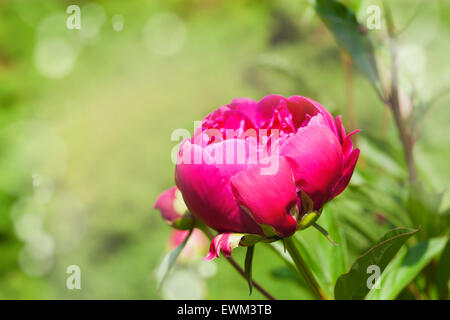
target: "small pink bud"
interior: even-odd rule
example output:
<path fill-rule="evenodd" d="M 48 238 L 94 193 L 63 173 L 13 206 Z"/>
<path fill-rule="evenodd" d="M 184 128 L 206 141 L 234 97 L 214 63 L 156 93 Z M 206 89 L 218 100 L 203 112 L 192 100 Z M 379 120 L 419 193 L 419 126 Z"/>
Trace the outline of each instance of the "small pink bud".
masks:
<path fill-rule="evenodd" d="M 193 228 L 193 219 L 191 215 L 188 211 L 181 194 L 177 187 L 173 187 L 161 193 L 156 202 L 154 208 L 159 210 L 163 218 L 168 224 L 177 229 L 183 230 L 187 230 Z"/>

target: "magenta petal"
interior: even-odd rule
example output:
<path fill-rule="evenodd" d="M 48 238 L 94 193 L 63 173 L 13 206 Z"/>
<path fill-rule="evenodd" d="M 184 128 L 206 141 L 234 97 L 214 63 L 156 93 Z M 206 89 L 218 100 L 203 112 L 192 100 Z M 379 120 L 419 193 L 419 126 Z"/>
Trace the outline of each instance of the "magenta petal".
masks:
<path fill-rule="evenodd" d="M 223 253 L 225 257 L 231 257 L 233 247 L 231 241 L 229 241 L 230 237 L 230 233 L 227 233 L 223 235 L 221 242 L 221 248 Z"/>
<path fill-rule="evenodd" d="M 261 234 L 260 228 L 246 215 L 242 211 L 239 207 L 231 191 L 231 187 L 224 179 L 220 171 L 213 162 L 206 152 L 199 146 L 186 141 L 181 147 L 179 157 L 183 159 L 184 153 L 190 154 L 193 158 L 202 159 L 201 163 L 178 163 L 175 170 L 175 178 L 176 184 L 179 189 L 188 208 L 193 215 L 201 220 L 211 227 L 218 231 L 243 232 Z"/>
<path fill-rule="evenodd" d="M 211 240 L 210 249 L 204 260 L 209 261 L 213 260 L 215 258 L 219 258 L 220 256 L 221 243 L 222 239 L 225 234 L 221 233 L 222 234 L 219 234 Z"/>
<path fill-rule="evenodd" d="M 177 189 L 175 186 L 167 190 L 166 190 L 160 194 L 155 204 L 154 208 L 159 210 L 164 220 L 169 223 L 181 217 L 181 214 L 176 211 L 174 207 L 175 195 Z"/>
<path fill-rule="evenodd" d="M 335 121 L 341 144 L 343 143 L 344 139 L 346 136 L 345 129 L 342 122 L 342 118 L 341 115 L 339 115 L 336 117 L 336 121 Z"/>
<path fill-rule="evenodd" d="M 210 143 L 215 143 L 226 139 L 243 138 L 248 131 L 256 130 L 253 124 L 246 114 L 234 109 L 229 106 L 222 106 L 208 115 L 203 119 L 199 127 L 195 130 L 192 142 L 199 145 L 205 146 Z"/>
<path fill-rule="evenodd" d="M 218 168 L 225 182 L 228 182 L 230 178 L 239 172 L 257 163 L 258 159 L 258 152 L 256 139 L 249 139 L 245 140 L 239 139 L 230 139 L 217 143 L 211 144 L 203 150 L 213 162 L 214 166 Z"/>
<path fill-rule="evenodd" d="M 211 242 L 210 249 L 204 260 L 209 261 L 213 260 L 215 258 L 220 258 L 220 252 L 221 250 L 225 257 L 231 257 L 232 250 L 240 245 L 241 239 L 247 235 L 243 233 L 219 233 Z"/>
<path fill-rule="evenodd" d="M 285 144 L 281 147 L 281 155 L 285 157 L 291 165 L 297 186 L 303 189 L 313 200 L 315 209 L 320 209 L 328 199 L 336 183 L 341 176 L 343 165 L 343 157 L 342 148 L 337 136 L 326 126 L 314 125 L 310 125 L 304 128 L 301 128 L 297 134 L 287 140 Z"/>
<path fill-rule="evenodd" d="M 321 111 L 315 107 L 307 98 L 300 96 L 293 96 L 287 99 L 287 105 L 289 110 L 292 114 L 294 123 L 297 128 L 304 126 L 309 120 L 309 119 Z"/>
<path fill-rule="evenodd" d="M 273 117 L 274 111 L 280 104 L 285 103 L 285 98 L 279 95 L 269 95 L 256 102 L 250 99 L 234 99 L 231 104 L 230 107 L 237 111 L 241 112 L 247 116 L 253 124 L 256 129 L 262 128 L 266 122 L 270 121 Z"/>
<path fill-rule="evenodd" d="M 338 135 L 338 130 L 336 127 L 335 121 L 333 117 L 328 110 L 319 103 L 313 100 L 306 97 L 300 96 L 292 96 L 287 99 L 289 109 L 293 115 L 297 125 L 303 122 L 306 115 L 313 116 L 319 113 L 323 115 L 327 125 L 332 132 L 336 135 Z"/>
<path fill-rule="evenodd" d="M 353 143 L 351 139 L 351 136 L 359 132 L 361 130 L 354 130 L 346 136 L 344 137 L 343 142 L 342 149 L 343 147 L 344 158 L 348 158 L 353 149 Z"/>
<path fill-rule="evenodd" d="M 280 104 L 285 103 L 286 99 L 282 96 L 278 95 L 270 95 L 261 99 L 257 104 L 258 111 L 260 118 L 260 120 L 265 121 L 271 118 L 273 115 L 275 108 L 279 106 Z"/>
<path fill-rule="evenodd" d="M 258 224 L 272 227 L 277 235 L 284 237 L 292 235 L 296 229 L 296 221 L 294 217 L 290 215 L 290 209 L 296 205 L 297 199 L 296 189 L 291 169 L 287 160 L 282 157 L 274 157 L 274 161 L 278 161 L 278 170 L 272 174 L 268 175 L 261 174 L 261 166 L 256 166 L 244 171 L 240 172 L 231 178 L 231 182 L 234 194 L 240 206 L 244 208 Z"/>
<path fill-rule="evenodd" d="M 358 149 L 354 149 L 350 154 L 347 160 L 346 161 L 345 168 L 342 176 L 338 182 L 337 183 L 332 195 L 332 197 L 335 197 L 344 191 L 344 190 L 347 186 L 353 174 L 355 166 L 359 156 L 360 150 Z"/>
<path fill-rule="evenodd" d="M 237 98 L 232 100 L 231 104 L 229 106 L 230 108 L 239 112 L 246 116 L 254 125 L 256 129 L 259 122 L 259 116 L 257 108 L 257 103 L 253 99 L 247 98 Z"/>

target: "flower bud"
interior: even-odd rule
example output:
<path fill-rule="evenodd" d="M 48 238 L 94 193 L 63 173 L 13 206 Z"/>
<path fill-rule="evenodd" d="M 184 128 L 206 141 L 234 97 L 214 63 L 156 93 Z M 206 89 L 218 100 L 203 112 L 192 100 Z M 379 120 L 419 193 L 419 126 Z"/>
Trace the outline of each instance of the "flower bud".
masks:
<path fill-rule="evenodd" d="M 192 215 L 189 212 L 184 202 L 181 194 L 177 187 L 173 187 L 161 193 L 156 202 L 154 208 L 159 210 L 163 219 L 171 226 L 176 229 L 185 230 L 191 229 L 193 227 L 194 223 Z"/>

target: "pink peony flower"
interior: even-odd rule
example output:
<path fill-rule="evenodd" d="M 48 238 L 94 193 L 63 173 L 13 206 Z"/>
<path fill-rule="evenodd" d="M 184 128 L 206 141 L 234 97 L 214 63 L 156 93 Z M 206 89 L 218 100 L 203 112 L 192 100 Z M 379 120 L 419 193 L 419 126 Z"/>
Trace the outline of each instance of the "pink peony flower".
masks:
<path fill-rule="evenodd" d="M 270 241 L 290 236 L 297 230 L 305 227 L 301 220 L 311 211 L 318 217 L 324 204 L 341 193 L 348 184 L 354 170 L 359 153 L 359 149 L 354 149 L 350 138 L 356 131 L 346 135 L 340 116 L 336 119 L 320 104 L 306 97 L 296 96 L 286 98 L 276 95 L 270 95 L 257 102 L 250 99 L 235 99 L 229 105 L 221 107 L 205 117 L 191 139 L 186 139 L 180 146 L 175 174 L 175 181 L 190 212 L 198 219 L 219 232 L 212 242 L 207 259 L 218 257 L 221 249 L 227 257 L 236 245 L 249 245 L 257 241 Z"/>

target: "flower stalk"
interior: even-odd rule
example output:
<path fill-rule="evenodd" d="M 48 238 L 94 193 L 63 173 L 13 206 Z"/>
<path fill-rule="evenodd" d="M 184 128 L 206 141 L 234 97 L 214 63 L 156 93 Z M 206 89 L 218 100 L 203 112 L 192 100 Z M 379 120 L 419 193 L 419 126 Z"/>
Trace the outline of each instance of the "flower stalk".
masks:
<path fill-rule="evenodd" d="M 313 293 L 318 299 L 323 300 L 328 300 L 324 293 L 320 287 L 317 281 L 300 254 L 300 253 L 294 243 L 292 236 L 288 238 L 284 238 L 284 243 L 287 250 L 291 257 L 299 272 L 303 277 Z"/>
<path fill-rule="evenodd" d="M 413 149 L 414 145 L 414 140 L 411 132 L 408 132 L 407 127 L 401 113 L 401 109 L 399 97 L 398 78 L 398 60 L 397 39 L 393 19 L 389 8 L 385 3 L 386 19 L 388 32 L 390 39 L 391 69 L 391 74 L 390 97 L 386 102 L 392 111 L 402 146 L 407 167 L 410 185 L 417 181 L 417 171 L 414 159 Z"/>

